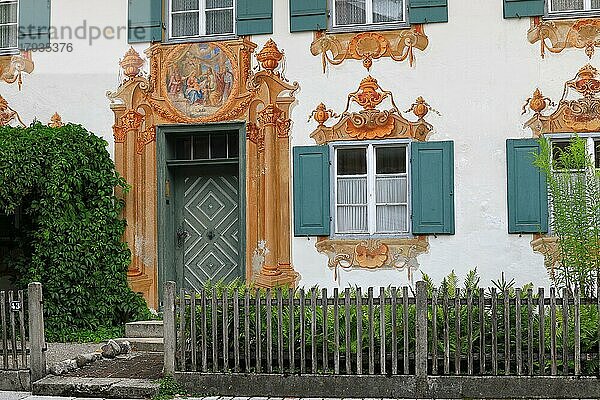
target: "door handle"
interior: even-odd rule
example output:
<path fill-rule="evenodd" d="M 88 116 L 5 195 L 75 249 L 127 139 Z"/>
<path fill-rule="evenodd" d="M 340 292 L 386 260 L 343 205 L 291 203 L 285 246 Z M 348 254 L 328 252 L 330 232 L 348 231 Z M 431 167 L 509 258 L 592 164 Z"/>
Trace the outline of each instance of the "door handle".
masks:
<path fill-rule="evenodd" d="M 189 236 L 189 232 L 185 230 L 184 229 L 182 224 L 181 226 L 179 226 L 176 232 L 177 240 L 177 247 L 180 248 L 183 246 L 185 239 Z"/>

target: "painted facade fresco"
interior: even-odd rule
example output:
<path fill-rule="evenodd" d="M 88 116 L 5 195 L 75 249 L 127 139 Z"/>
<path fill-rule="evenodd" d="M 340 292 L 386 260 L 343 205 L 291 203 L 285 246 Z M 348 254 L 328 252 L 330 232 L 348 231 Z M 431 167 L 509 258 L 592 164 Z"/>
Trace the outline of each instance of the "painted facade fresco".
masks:
<path fill-rule="evenodd" d="M 273 1 L 273 33 L 208 42 L 154 43 L 129 44 L 126 37 L 89 45 L 83 40 L 74 42 L 74 53 L 34 52 L 35 68 L 26 60 L 3 57 L 0 72 L 2 121 L 19 126 L 16 110 L 25 126 L 35 119 L 45 122 L 57 110 L 65 121 L 79 123 L 107 140 L 109 151 L 132 186 L 126 215 L 129 228 L 125 239 L 131 248 L 133 262 L 128 273 L 132 286 L 158 305 L 157 221 L 156 216 L 158 182 L 156 142 L 160 125 L 197 126 L 235 121 L 245 125 L 247 153 L 248 220 L 258 221 L 247 233 L 247 280 L 261 277 L 266 284 L 285 278 L 306 286 L 332 287 L 407 284 L 422 271 L 438 282 L 454 270 L 460 277 L 476 266 L 486 286 L 502 272 L 517 283 L 549 284 L 542 252 L 553 264 L 555 244 L 550 237 L 508 234 L 506 139 L 538 137 L 546 132 L 574 132 L 598 129 L 597 117 L 588 120 L 587 111 L 597 111 L 596 96 L 589 100 L 573 86 L 568 88 L 568 97 L 562 99 L 564 86 L 586 62 L 598 68 L 599 18 L 503 18 L 502 2 L 451 1 L 448 23 L 407 25 L 400 29 L 358 29 L 351 31 L 290 32 L 290 10 L 288 1 Z M 456 234 L 447 236 L 367 237 L 293 237 L 292 195 L 293 164 L 289 158 L 292 147 L 356 143 L 389 139 L 426 144 L 433 141 L 455 141 Z M 53 1 L 53 24 L 66 25 L 95 16 L 95 25 L 127 24 L 127 2 L 116 0 L 81 2 Z M 393 94 L 395 106 L 386 100 L 368 110 L 354 100 L 347 110 L 348 94 L 385 96 L 385 92 Z M 524 99 L 531 96 L 529 115 L 520 115 Z M 361 81 L 369 75 L 378 82 L 365 81 L 359 93 Z M 427 102 L 443 115 L 435 116 Z M 270 39 L 277 43 L 277 51 L 268 43 Z M 536 86 L 542 90 L 532 96 Z"/>
<path fill-rule="evenodd" d="M 177 54 L 165 61 L 166 73 L 164 84 L 171 104 L 184 115 L 191 118 L 199 118 L 213 114 L 228 102 L 234 90 L 235 77 L 231 59 L 226 50 L 217 44 L 209 43 L 192 44 L 186 51 Z"/>

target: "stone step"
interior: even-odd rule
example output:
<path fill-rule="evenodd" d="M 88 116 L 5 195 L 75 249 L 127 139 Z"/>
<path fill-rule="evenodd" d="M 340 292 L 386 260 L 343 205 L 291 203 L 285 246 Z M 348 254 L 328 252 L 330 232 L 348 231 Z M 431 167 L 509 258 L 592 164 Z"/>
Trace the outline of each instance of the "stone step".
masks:
<path fill-rule="evenodd" d="M 164 342 L 163 338 L 155 338 L 151 337 L 147 338 L 131 337 L 126 337 L 124 338 L 119 338 L 114 340 L 118 343 L 121 341 L 126 341 L 130 342 L 133 351 L 142 352 L 164 352 Z"/>
<path fill-rule="evenodd" d="M 59 396 L 95 398 L 116 398 L 139 399 L 146 399 L 151 398 L 157 395 L 159 390 L 159 384 L 153 380 L 144 379 L 98 378 L 64 377 L 58 376 L 49 376 L 33 383 L 32 388 L 33 395 L 44 396 Z"/>
<path fill-rule="evenodd" d="M 127 323 L 125 327 L 125 336 L 132 338 L 163 338 L 163 321 L 155 320 L 150 321 L 140 321 Z"/>

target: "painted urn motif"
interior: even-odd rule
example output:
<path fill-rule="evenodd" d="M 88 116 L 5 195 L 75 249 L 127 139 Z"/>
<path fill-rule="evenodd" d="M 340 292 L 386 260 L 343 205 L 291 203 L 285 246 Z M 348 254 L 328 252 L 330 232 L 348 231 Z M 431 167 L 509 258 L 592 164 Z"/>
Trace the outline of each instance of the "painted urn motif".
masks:
<path fill-rule="evenodd" d="M 278 67 L 279 63 L 282 59 L 284 54 L 279 50 L 275 42 L 271 39 L 269 39 L 261 51 L 257 54 L 257 59 L 261 64 L 262 68 L 270 72 L 272 72 Z"/>
<path fill-rule="evenodd" d="M 123 69 L 126 76 L 130 79 L 134 78 L 140 75 L 141 69 L 145 62 L 138 53 L 132 46 L 126 53 L 123 59 L 120 63 L 120 65 Z"/>

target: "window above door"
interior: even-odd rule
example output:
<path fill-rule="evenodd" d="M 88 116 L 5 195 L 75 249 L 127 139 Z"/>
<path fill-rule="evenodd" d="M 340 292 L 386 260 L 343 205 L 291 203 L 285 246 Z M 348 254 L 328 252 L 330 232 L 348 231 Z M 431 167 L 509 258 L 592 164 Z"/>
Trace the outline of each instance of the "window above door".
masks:
<path fill-rule="evenodd" d="M 331 10 L 330 16 L 332 29 L 357 28 L 373 29 L 403 26 L 408 26 L 407 11 L 407 0 L 330 0 Z"/>
<path fill-rule="evenodd" d="M 183 39 L 209 37 L 214 37 L 231 36 L 235 35 L 235 4 L 234 0 L 167 0 L 168 5 L 169 25 L 169 39 Z"/>
<path fill-rule="evenodd" d="M 246 35 L 271 34 L 273 30 L 272 24 L 273 0 L 129 0 L 128 15 L 128 35 L 129 43 L 159 42 L 184 42 L 224 40 Z"/>

